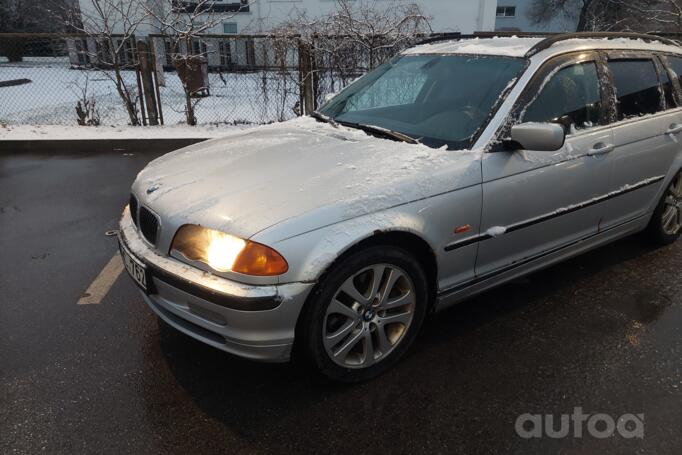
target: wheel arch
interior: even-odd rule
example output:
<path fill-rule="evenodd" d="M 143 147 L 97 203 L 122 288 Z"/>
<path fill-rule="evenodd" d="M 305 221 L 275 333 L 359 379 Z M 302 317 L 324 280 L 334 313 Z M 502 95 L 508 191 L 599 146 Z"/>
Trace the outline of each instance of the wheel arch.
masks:
<path fill-rule="evenodd" d="M 315 293 L 315 289 L 335 266 L 349 256 L 363 249 L 375 246 L 384 246 L 398 248 L 405 250 L 411 254 L 418 260 L 426 275 L 429 286 L 429 308 L 434 303 L 437 292 L 438 274 L 438 266 L 435 251 L 427 241 L 416 233 L 405 230 L 375 230 L 373 233 L 350 244 L 340 251 L 336 258 L 326 265 L 318 275 L 315 286 L 307 299 L 306 306 Z"/>
<path fill-rule="evenodd" d="M 301 327 L 306 324 L 305 315 L 310 312 L 306 310 L 316 297 L 319 286 L 334 267 L 346 258 L 364 249 L 376 246 L 387 246 L 402 249 L 413 255 L 419 262 L 425 272 L 428 284 L 428 290 L 429 298 L 427 311 L 433 310 L 436 300 L 438 285 L 438 266 L 435 251 L 425 239 L 413 232 L 405 230 L 376 230 L 369 235 L 350 244 L 344 249 L 340 251 L 336 258 L 327 265 L 318 276 L 315 285 L 306 299 L 296 324 L 294 346 L 294 356 L 298 351 L 298 343 L 301 339 L 300 333 Z"/>

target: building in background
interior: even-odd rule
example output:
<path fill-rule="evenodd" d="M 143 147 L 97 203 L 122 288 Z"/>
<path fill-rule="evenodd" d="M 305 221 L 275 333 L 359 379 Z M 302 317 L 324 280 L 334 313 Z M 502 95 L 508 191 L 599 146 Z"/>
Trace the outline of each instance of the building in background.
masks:
<path fill-rule="evenodd" d="M 213 22 L 217 14 L 222 18 L 217 25 L 203 33 L 200 39 L 194 39 L 189 53 L 205 55 L 211 68 L 243 69 L 269 65 L 274 54 L 268 50 L 257 51 L 254 45 L 254 36 L 266 34 L 283 23 L 305 16 L 309 20 L 328 15 L 338 7 L 337 0 L 215 0 L 203 23 Z M 477 31 L 494 31 L 497 0 L 468 0 L 464 1 L 444 0 L 357 0 L 356 6 L 362 1 L 369 5 L 376 4 L 377 9 L 386 10 L 393 4 L 418 5 L 429 19 L 433 33 L 452 32 L 471 34 Z M 158 60 L 163 66 L 171 67 L 171 42 L 160 34 L 161 24 L 151 17 L 147 17 L 135 30 L 135 39 L 150 37 Z M 98 65 L 98 57 L 102 47 L 94 37 L 82 38 L 71 37 L 66 40 L 71 62 L 74 66 Z M 83 23 L 97 31 L 98 16 L 91 0 L 79 0 Z M 136 8 L 140 15 L 146 9 L 156 11 L 156 17 L 163 17 L 162 6 L 168 4 L 168 0 L 122 0 L 134 2 L 145 2 L 147 8 Z M 126 40 L 122 35 L 114 38 L 116 45 L 124 43 L 125 51 L 121 57 L 124 63 L 134 63 L 135 59 L 132 41 Z M 195 12 L 196 2 L 181 1 L 185 11 Z M 115 26 L 125 21 L 110 19 L 109 23 L 114 25 L 114 34 L 123 32 Z M 182 42 L 180 53 L 187 52 Z"/>
<path fill-rule="evenodd" d="M 563 15 L 558 15 L 550 23 L 534 24 L 530 19 L 529 14 L 533 5 L 533 0 L 498 0 L 496 10 L 496 16 L 495 31 L 502 31 L 539 32 L 572 32 L 576 31 L 577 25 L 577 18 L 567 17 Z"/>
<path fill-rule="evenodd" d="M 476 31 L 493 31 L 495 27 L 495 15 L 497 0 L 469 0 L 465 1 L 445 0 L 379 0 L 375 2 L 378 7 L 385 8 L 392 2 L 396 3 L 417 4 L 429 18 L 434 32 L 460 32 L 464 34 L 470 34 Z M 233 21 L 237 28 L 238 34 L 242 31 L 249 33 L 266 32 L 286 20 L 298 16 L 302 11 L 310 18 L 323 16 L 333 11 L 337 5 L 335 0 L 257 0 L 251 5 L 249 13 L 240 13 L 235 16 Z"/>
<path fill-rule="evenodd" d="M 330 13 L 337 7 L 336 0 L 216 0 L 213 7 L 216 12 L 224 13 L 226 17 L 222 23 L 210 32 L 214 34 L 237 34 L 241 35 L 266 33 L 283 22 L 298 17 L 303 13 L 309 18 L 313 19 Z M 464 1 L 448 0 L 376 0 L 377 6 L 383 8 L 389 7 L 391 2 L 398 3 L 417 4 L 427 16 L 431 17 L 431 25 L 434 32 L 458 32 L 469 34 L 475 31 L 493 31 L 495 27 L 495 19 L 497 0 L 468 0 Z M 150 21 L 139 29 L 140 36 L 158 33 L 158 25 Z M 85 17 L 92 16 L 93 5 L 91 0 L 79 0 L 82 13 Z M 133 1 L 146 2 L 152 9 L 154 4 L 158 4 L 157 0 L 128 0 Z M 188 8 L 197 3 L 190 1 L 182 1 Z"/>

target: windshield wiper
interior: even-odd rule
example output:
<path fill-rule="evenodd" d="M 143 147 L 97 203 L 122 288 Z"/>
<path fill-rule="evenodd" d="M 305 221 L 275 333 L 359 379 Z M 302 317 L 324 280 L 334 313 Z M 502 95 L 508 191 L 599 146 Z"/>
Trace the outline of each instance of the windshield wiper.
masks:
<path fill-rule="evenodd" d="M 356 123 L 346 122 L 340 122 L 340 124 L 356 128 L 372 133 L 400 141 L 412 144 L 420 144 L 421 142 L 417 139 L 406 134 L 402 133 L 378 126 L 369 124 Z"/>
<path fill-rule="evenodd" d="M 328 123 L 337 129 L 340 125 L 332 118 L 323 114 L 316 110 L 309 115 L 314 118 L 323 122 Z"/>
<path fill-rule="evenodd" d="M 420 144 L 421 142 L 417 139 L 405 134 L 378 126 L 374 125 L 349 122 L 338 122 L 331 117 L 324 114 L 316 110 L 309 115 L 318 120 L 327 123 L 337 128 L 341 125 L 359 129 L 403 142 L 414 144 Z"/>

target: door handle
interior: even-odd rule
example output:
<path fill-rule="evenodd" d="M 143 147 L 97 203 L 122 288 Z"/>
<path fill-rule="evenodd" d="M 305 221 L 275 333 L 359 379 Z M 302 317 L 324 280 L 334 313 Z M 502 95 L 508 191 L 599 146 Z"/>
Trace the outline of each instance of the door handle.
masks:
<path fill-rule="evenodd" d="M 612 144 L 598 143 L 592 149 L 588 150 L 587 155 L 590 156 L 595 156 L 607 154 L 615 150 L 615 145 Z"/>
<path fill-rule="evenodd" d="M 672 135 L 676 135 L 682 133 L 682 125 L 676 123 L 671 125 L 670 125 L 669 129 L 666 132 L 666 134 Z"/>

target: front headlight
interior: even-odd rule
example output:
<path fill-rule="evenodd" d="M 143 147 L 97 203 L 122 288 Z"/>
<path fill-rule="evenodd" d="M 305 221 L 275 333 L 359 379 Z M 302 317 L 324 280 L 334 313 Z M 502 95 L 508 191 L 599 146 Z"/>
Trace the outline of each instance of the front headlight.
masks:
<path fill-rule="evenodd" d="M 238 238 L 229 234 L 195 225 L 184 225 L 177 232 L 171 246 L 171 255 L 180 255 L 189 260 L 202 262 L 214 270 L 220 272 L 234 272 L 256 276 L 272 276 L 284 274 L 288 269 L 288 265 L 285 259 L 276 251 L 264 245 Z"/>

